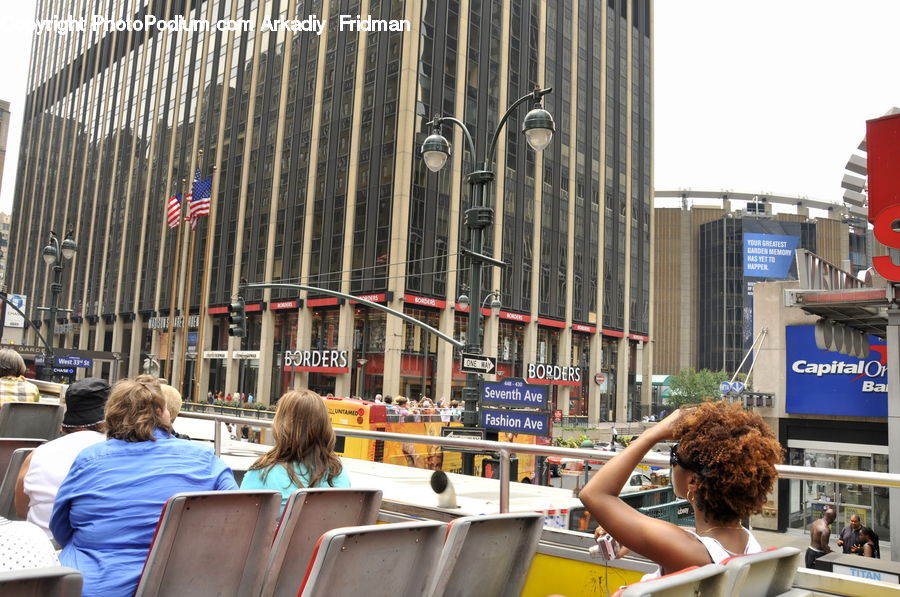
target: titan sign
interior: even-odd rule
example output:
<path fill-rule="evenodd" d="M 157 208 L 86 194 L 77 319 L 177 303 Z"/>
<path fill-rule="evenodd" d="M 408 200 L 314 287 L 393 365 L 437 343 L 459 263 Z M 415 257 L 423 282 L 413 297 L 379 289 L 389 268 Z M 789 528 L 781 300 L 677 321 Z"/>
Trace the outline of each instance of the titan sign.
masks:
<path fill-rule="evenodd" d="M 815 341 L 814 326 L 787 326 L 786 331 L 786 413 L 802 414 L 886 417 L 887 413 L 886 347 L 881 340 L 873 336 L 867 337 L 870 349 L 868 357 L 861 359 L 817 348 Z"/>

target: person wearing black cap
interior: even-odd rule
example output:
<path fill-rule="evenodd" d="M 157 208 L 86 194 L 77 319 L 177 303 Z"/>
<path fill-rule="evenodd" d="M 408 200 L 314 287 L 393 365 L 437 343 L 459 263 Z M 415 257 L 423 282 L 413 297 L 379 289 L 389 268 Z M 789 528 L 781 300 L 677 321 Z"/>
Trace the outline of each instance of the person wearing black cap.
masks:
<path fill-rule="evenodd" d="M 24 461 L 17 480 L 15 502 L 17 514 L 38 525 L 48 536 L 52 537 L 48 527 L 56 494 L 78 454 L 83 448 L 106 440 L 104 417 L 105 404 L 110 393 L 110 385 L 100 378 L 86 378 L 70 384 L 65 396 L 66 409 L 62 426 L 62 437 L 37 447 Z"/>

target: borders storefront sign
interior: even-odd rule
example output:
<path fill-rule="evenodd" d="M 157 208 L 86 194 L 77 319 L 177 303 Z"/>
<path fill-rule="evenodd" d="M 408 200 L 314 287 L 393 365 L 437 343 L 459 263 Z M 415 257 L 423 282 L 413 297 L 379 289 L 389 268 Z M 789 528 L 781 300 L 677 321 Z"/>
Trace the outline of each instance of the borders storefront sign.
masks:
<path fill-rule="evenodd" d="M 526 382 L 534 384 L 540 384 L 580 386 L 582 381 L 582 369 L 578 367 L 553 365 L 540 363 L 528 363 L 526 369 Z"/>
<path fill-rule="evenodd" d="M 284 354 L 284 371 L 297 372 L 312 372 L 334 374 L 349 373 L 349 355 L 347 350 L 287 350 Z"/>
<path fill-rule="evenodd" d="M 787 326 L 786 331 L 786 412 L 794 414 L 807 414 L 876 417 L 888 416 L 887 395 L 887 348 L 882 340 L 874 336 L 867 336 L 869 355 L 862 359 L 816 348 L 814 326 Z"/>

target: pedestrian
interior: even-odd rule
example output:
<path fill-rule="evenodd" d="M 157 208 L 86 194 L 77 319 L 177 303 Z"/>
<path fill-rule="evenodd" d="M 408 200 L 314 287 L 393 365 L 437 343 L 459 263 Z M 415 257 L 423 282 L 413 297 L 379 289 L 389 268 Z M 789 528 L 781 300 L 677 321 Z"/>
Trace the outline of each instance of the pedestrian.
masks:
<path fill-rule="evenodd" d="M 859 532 L 861 528 L 860 519 L 858 515 L 854 514 L 850 517 L 849 525 L 844 527 L 840 532 L 837 545 L 842 547 L 843 553 L 847 554 L 860 552 L 860 547 Z"/>
<path fill-rule="evenodd" d="M 225 400 L 225 401 L 230 403 L 232 401 L 232 397 L 230 393 L 226 395 Z"/>
<path fill-rule="evenodd" d="M 859 533 L 859 537 L 863 550 L 859 553 L 865 557 L 880 558 L 880 549 L 878 536 L 870 527 L 861 527 Z"/>
<path fill-rule="evenodd" d="M 252 393 L 248 395 L 247 400 L 248 404 L 252 404 L 254 402 L 254 398 L 252 394 Z"/>
<path fill-rule="evenodd" d="M 835 513 L 833 509 L 829 508 L 824 511 L 821 518 L 813 522 L 810 527 L 810 545 L 807 549 L 805 556 L 805 564 L 807 568 L 816 569 L 815 560 L 832 551 L 829 544 L 831 530 L 830 526 L 835 519 Z"/>
<path fill-rule="evenodd" d="M 0 354 L 0 404 L 11 402 L 37 402 L 41 399 L 39 389 L 32 383 L 26 380 L 24 376 L 27 370 L 23 358 L 16 352 L 9 349 L 1 349 Z"/>

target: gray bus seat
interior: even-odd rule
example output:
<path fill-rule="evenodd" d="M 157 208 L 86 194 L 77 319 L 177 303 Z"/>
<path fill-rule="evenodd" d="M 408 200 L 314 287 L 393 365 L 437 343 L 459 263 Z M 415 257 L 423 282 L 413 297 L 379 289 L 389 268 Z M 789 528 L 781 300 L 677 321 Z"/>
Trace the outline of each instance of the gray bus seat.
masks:
<path fill-rule="evenodd" d="M 513 513 L 463 517 L 450 522 L 448 534 L 437 565 L 437 573 L 428 594 L 432 597 L 451 595 L 455 597 L 489 595 L 500 597 L 519 597 L 542 534 L 544 516 L 539 513 Z"/>
<path fill-rule="evenodd" d="M 0 471 L 7 471 L 15 451 L 24 448 L 35 448 L 41 444 L 45 443 L 46 439 L 30 438 L 0 438 Z"/>
<path fill-rule="evenodd" d="M 349 527 L 329 531 L 319 539 L 298 597 L 422 597 L 431 585 L 444 540 L 447 525 L 436 521 L 415 522 Z"/>
<path fill-rule="evenodd" d="M 66 406 L 58 404 L 27 402 L 9 402 L 0 406 L 0 438 L 43 438 L 47 440 L 55 439 L 60 436 L 60 430 Z"/>
<path fill-rule="evenodd" d="M 382 490 L 361 488 L 322 488 L 318 489 L 300 489 L 290 496 L 278 527 L 266 567 L 261 597 L 295 597 L 298 593 L 317 541 L 325 532 L 341 527 L 371 525 L 376 522 L 382 499 Z"/>
<path fill-rule="evenodd" d="M 733 597 L 728 593 L 724 592 L 726 581 L 726 567 L 715 564 L 708 564 L 701 567 L 693 566 L 677 572 L 654 579 L 631 584 L 618 590 L 613 597 L 694 597 L 699 594 L 705 597 Z"/>
<path fill-rule="evenodd" d="M 17 479 L 23 463 L 27 456 L 32 452 L 34 448 L 18 448 L 12 454 L 5 475 L 0 483 L 0 515 L 10 520 L 25 520 L 17 515 L 15 507 L 15 490 Z"/>
<path fill-rule="evenodd" d="M 137 597 L 176 595 L 183 597 L 215 595 L 241 597 L 256 597 L 261 589 L 263 569 L 272 543 L 281 500 L 280 491 L 210 491 L 179 493 L 169 499 L 163 509 L 136 593 Z"/>
<path fill-rule="evenodd" d="M 739 595 L 743 597 L 774 597 L 782 595 L 796 597 L 812 595 L 809 591 L 791 588 L 797 569 L 804 564 L 801 551 L 793 547 L 770 548 L 760 553 L 735 556 L 728 559 L 722 563 L 727 571 L 726 582 L 726 595 Z"/>
<path fill-rule="evenodd" d="M 83 580 L 82 574 L 75 569 L 59 566 L 24 570 L 6 571 L 0 572 L 0 594 L 4 597 L 80 597 L 82 592 Z"/>

